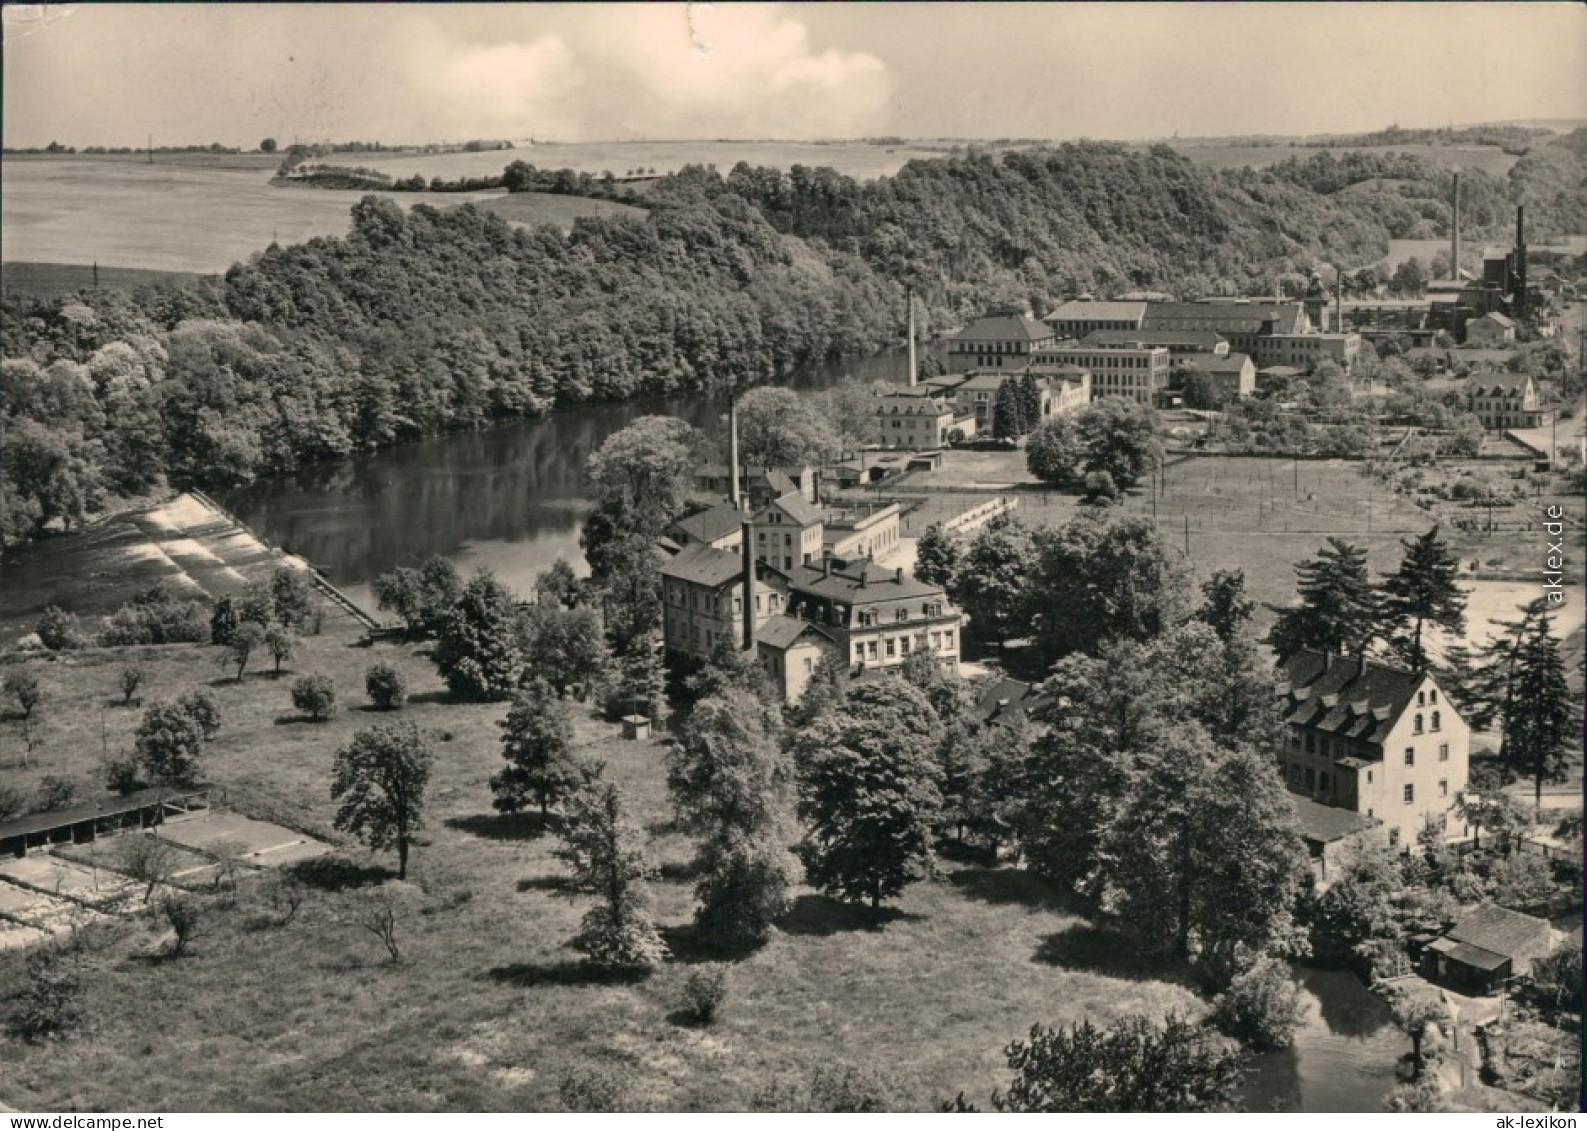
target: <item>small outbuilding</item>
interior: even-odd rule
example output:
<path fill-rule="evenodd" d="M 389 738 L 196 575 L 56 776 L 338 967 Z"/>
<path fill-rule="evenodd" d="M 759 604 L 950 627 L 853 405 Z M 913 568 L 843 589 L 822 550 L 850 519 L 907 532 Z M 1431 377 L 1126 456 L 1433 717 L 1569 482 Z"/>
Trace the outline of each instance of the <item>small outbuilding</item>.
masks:
<path fill-rule="evenodd" d="M 56 810 L 34 813 L 0 823 L 0 857 L 21 856 L 59 844 L 84 844 L 106 835 L 130 829 L 147 828 L 161 823 L 169 816 L 177 816 L 209 808 L 211 787 L 205 783 L 181 788 L 149 788 Z"/>
<path fill-rule="evenodd" d="M 1481 994 L 1494 993 L 1509 977 L 1530 973 L 1532 962 L 1549 954 L 1551 938 L 1549 923 L 1545 920 L 1490 903 L 1476 909 L 1427 946 L 1423 954 L 1424 974 L 1463 992 Z"/>

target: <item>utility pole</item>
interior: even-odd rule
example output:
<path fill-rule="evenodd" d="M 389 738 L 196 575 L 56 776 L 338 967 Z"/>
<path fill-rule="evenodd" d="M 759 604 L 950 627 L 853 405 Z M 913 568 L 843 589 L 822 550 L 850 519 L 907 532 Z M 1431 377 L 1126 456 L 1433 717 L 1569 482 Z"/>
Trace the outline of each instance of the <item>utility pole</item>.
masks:
<path fill-rule="evenodd" d="M 1184 517 L 1184 551 L 1187 558 L 1190 558 L 1190 528 L 1188 510 Z"/>
<path fill-rule="evenodd" d="M 147 149 L 147 163 L 153 165 L 152 133 L 148 134 Z"/>

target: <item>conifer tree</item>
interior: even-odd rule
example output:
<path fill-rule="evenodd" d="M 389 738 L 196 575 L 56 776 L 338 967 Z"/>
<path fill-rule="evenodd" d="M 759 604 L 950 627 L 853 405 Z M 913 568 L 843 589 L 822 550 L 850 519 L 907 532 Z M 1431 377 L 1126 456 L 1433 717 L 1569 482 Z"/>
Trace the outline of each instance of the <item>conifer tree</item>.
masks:
<path fill-rule="evenodd" d="M 1018 388 L 1013 379 L 1006 379 L 999 386 L 994 400 L 992 417 L 993 437 L 1000 440 L 1013 440 L 1023 434 L 1023 417 Z"/>
<path fill-rule="evenodd" d="M 1552 618 L 1545 613 L 1538 616 L 1518 643 L 1514 656 L 1513 691 L 1504 720 L 1504 761 L 1517 775 L 1532 778 L 1536 805 L 1540 808 L 1543 784 L 1566 780 L 1569 748 L 1579 739 L 1581 712 L 1567 682 L 1559 643 L 1552 634 Z"/>
<path fill-rule="evenodd" d="M 582 785 L 566 801 L 566 819 L 560 832 L 563 844 L 555 854 L 572 868 L 576 889 L 599 897 L 599 903 L 585 914 L 572 946 L 586 954 L 594 965 L 610 969 L 651 969 L 665 959 L 668 950 L 650 914 L 649 882 L 657 872 L 645 851 L 639 831 L 625 818 L 618 787 L 603 780 L 599 764 L 585 768 Z"/>
<path fill-rule="evenodd" d="M 1021 414 L 1021 434 L 1028 433 L 1041 422 L 1041 393 L 1035 375 L 1027 371 L 1019 378 L 1018 391 Z"/>
<path fill-rule="evenodd" d="M 1283 659 L 1303 649 L 1314 648 L 1334 655 L 1363 651 L 1378 634 L 1379 600 L 1368 575 L 1366 550 L 1332 536 L 1315 559 L 1304 560 L 1295 567 L 1301 604 L 1281 610 L 1268 640 Z"/>
<path fill-rule="evenodd" d="M 1414 670 L 1423 670 L 1427 665 L 1423 639 L 1424 625 L 1433 624 L 1457 635 L 1464 632 L 1466 599 L 1457 582 L 1458 560 L 1441 538 L 1436 526 L 1423 535 L 1401 543 L 1405 552 L 1398 570 L 1385 578 L 1383 585 L 1384 628 L 1392 626 L 1390 644 Z"/>
<path fill-rule="evenodd" d="M 531 803 L 537 804 L 543 818 L 551 805 L 564 799 L 582 780 L 579 766 L 572 753 L 575 734 L 570 706 L 544 680 L 535 679 L 518 691 L 505 718 L 498 724 L 502 730 L 502 755 L 508 765 L 491 778 L 490 786 L 494 795 L 493 806 L 501 812 L 517 812 Z"/>

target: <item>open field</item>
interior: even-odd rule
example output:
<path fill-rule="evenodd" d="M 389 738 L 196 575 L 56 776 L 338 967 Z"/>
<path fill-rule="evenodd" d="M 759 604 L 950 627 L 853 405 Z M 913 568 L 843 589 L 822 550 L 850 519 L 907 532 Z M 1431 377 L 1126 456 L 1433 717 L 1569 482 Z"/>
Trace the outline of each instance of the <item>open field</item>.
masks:
<path fill-rule="evenodd" d="M 348 155 L 348 162 L 376 169 L 398 178 L 418 175 L 448 179 L 498 174 L 510 163 L 520 160 L 542 169 L 568 169 L 598 175 L 608 171 L 620 177 L 635 169 L 655 169 L 658 174 L 672 173 L 686 165 L 715 165 L 724 175 L 740 160 L 756 165 L 787 169 L 796 164 L 828 168 L 864 180 L 895 173 L 908 160 L 942 155 L 938 151 L 913 144 L 877 145 L 855 141 L 829 143 L 768 141 L 655 141 L 651 142 L 618 142 L 521 144 L 509 151 Z"/>
<path fill-rule="evenodd" d="M 486 780 L 499 764 L 497 722 L 505 707 L 449 704 L 430 663 L 407 645 L 359 646 L 348 634 L 309 638 L 294 671 L 331 674 L 348 703 L 329 723 L 299 721 L 288 706 L 288 679 L 217 680 L 210 647 L 146 649 L 147 699 L 213 683 L 224 718 L 204 769 L 240 811 L 327 831 L 333 811 L 328 792 L 333 751 L 356 729 L 387 718 L 360 709 L 363 668 L 379 659 L 402 669 L 417 699 L 399 715 L 440 734 L 425 845 L 416 850 L 408 884 L 386 886 L 409 905 L 398 926 L 404 968 L 389 967 L 378 944 L 351 919 L 348 894 L 320 890 L 290 928 L 260 928 L 260 895 L 245 883 L 237 908 L 212 907 L 191 957 L 168 963 L 138 958 L 158 946 L 159 926 L 143 919 L 106 923 L 95 931 L 84 984 L 92 1025 L 63 1058 L 54 1049 L 4 1042 L 6 1101 L 26 1109 L 555 1109 L 560 1075 L 578 1065 L 613 1068 L 632 1080 L 631 1104 L 654 1109 L 740 1109 L 769 1081 L 803 1081 L 822 1062 L 875 1066 L 892 1085 L 894 1107 L 925 1110 L 962 1088 L 979 1101 L 1007 1076 L 999 1049 L 1033 1023 L 1201 1007 L 1177 974 L 1143 961 L 1065 910 L 1044 887 L 1017 870 L 951 863 L 878 917 L 805 891 L 766 947 L 733 964 L 723 1020 L 703 1031 L 670 1020 L 687 967 L 702 957 L 684 929 L 692 909 L 688 842 L 671 829 L 659 742 L 623 742 L 608 724 L 581 718 L 577 729 L 586 754 L 604 757 L 664 870 L 655 906 L 680 958 L 644 982 L 591 981 L 566 945 L 589 901 L 560 893 L 562 869 L 537 818 L 494 815 Z M 30 660 L 49 696 L 41 710 L 47 745 L 29 769 L 15 764 L 15 722 L 0 722 L 7 782 L 29 791 L 46 772 L 94 783 L 103 721 L 109 749 L 124 745 L 139 712 L 106 706 L 125 654 L 91 653 L 56 661 Z M 18 960 L 0 956 L 0 1000 L 15 983 Z"/>
<path fill-rule="evenodd" d="M 65 296 L 96 285 L 103 290 L 130 291 L 169 282 L 188 282 L 202 277 L 199 273 L 182 271 L 163 271 L 99 266 L 97 275 L 91 265 L 77 264 L 6 262 L 0 270 L 0 294 L 16 299 L 47 299 Z"/>
<path fill-rule="evenodd" d="M 247 152 L 241 153 L 155 153 L 152 160 L 143 152 L 128 153 L 28 154 L 7 154 L 4 159 L 7 164 L 64 162 L 85 165 L 109 163 L 175 167 L 188 169 L 203 168 L 222 170 L 268 170 L 272 172 L 279 168 L 286 155 L 282 152 L 270 153 Z"/>
<path fill-rule="evenodd" d="M 177 272 L 220 273 L 275 241 L 288 244 L 347 232 L 351 208 L 366 193 L 270 185 L 271 170 L 222 168 L 66 158 L 41 158 L 7 163 L 0 177 L 0 237 L 6 259 L 38 264 L 78 264 Z M 506 218 L 519 223 L 549 222 L 568 227 L 577 214 L 607 214 L 623 205 L 555 196 L 535 203 L 512 203 Z M 409 208 L 419 202 L 446 209 L 470 201 L 500 200 L 507 193 L 384 193 Z"/>
<path fill-rule="evenodd" d="M 1417 156 L 1437 166 L 1482 171 L 1496 177 L 1504 177 L 1518 159 L 1496 147 L 1427 145 L 1310 147 L 1284 142 L 1267 145 L 1241 145 L 1210 141 L 1176 141 L 1168 144 L 1196 164 L 1218 169 L 1249 166 L 1259 168 L 1293 157 L 1304 159 L 1326 152 L 1338 157 L 1351 152 L 1382 154 L 1393 152 Z"/>

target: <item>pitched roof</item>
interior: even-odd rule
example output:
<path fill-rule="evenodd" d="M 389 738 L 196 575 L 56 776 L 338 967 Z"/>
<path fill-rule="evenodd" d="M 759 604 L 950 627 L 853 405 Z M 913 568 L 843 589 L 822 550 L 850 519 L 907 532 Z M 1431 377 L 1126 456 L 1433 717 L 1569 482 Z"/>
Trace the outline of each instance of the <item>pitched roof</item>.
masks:
<path fill-rule="evenodd" d="M 1029 710 L 1027 701 L 1032 695 L 1033 684 L 1005 676 L 991 681 L 979 690 L 976 702 L 976 713 L 983 722 L 992 720 L 1007 710 Z"/>
<path fill-rule="evenodd" d="M 796 488 L 779 496 L 767 505 L 778 506 L 792 517 L 799 525 L 807 527 L 823 521 L 820 509 L 806 499 Z"/>
<path fill-rule="evenodd" d="M 681 532 L 694 542 L 711 542 L 740 530 L 742 519 L 741 512 L 730 504 L 723 502 L 677 520 L 667 529 Z"/>
<path fill-rule="evenodd" d="M 1330 657 L 1321 652 L 1307 649 L 1289 658 L 1282 667 L 1288 683 L 1278 688 L 1287 712 L 1286 722 L 1371 744 L 1381 744 L 1427 676 L 1369 659 Z"/>
<path fill-rule="evenodd" d="M 822 564 L 801 564 L 779 571 L 789 578 L 790 586 L 807 594 L 851 604 L 929 596 L 944 597 L 941 587 L 923 582 L 897 569 L 884 567 L 868 560 L 844 563 L 841 567 L 834 561 L 829 575 L 824 574 Z"/>
<path fill-rule="evenodd" d="M 1088 345 L 1126 345 L 1130 344 L 1155 345 L 1187 345 L 1210 351 L 1214 347 L 1225 340 L 1223 336 L 1215 331 L 1202 329 L 1176 330 L 1115 330 L 1103 329 L 1091 331 L 1082 341 Z"/>
<path fill-rule="evenodd" d="M 1514 321 L 1502 313 L 1496 312 L 1490 312 L 1482 316 L 1478 321 L 1487 321 L 1492 322 L 1504 328 L 1512 328 L 1516 325 Z"/>
<path fill-rule="evenodd" d="M 1010 340 L 1033 341 L 1050 339 L 1054 334 L 1053 328 L 1026 315 L 997 314 L 979 317 L 954 336 L 954 340 L 963 341 L 996 340 Z"/>
<path fill-rule="evenodd" d="M 1206 373 L 1240 373 L 1248 366 L 1254 364 L 1249 356 L 1243 353 L 1234 352 L 1224 355 L 1197 352 L 1183 360 Z"/>
<path fill-rule="evenodd" d="M 1290 793 L 1289 797 L 1294 807 L 1303 838 L 1308 841 L 1325 844 L 1344 839 L 1378 825 L 1378 821 L 1350 810 L 1321 804 L 1297 793 Z"/>
<path fill-rule="evenodd" d="M 1301 303 L 1243 303 L 1239 302 L 1175 303 L 1154 303 L 1148 305 L 1143 325 L 1145 329 L 1168 330 L 1212 329 L 1225 334 L 1232 332 L 1257 333 L 1270 323 L 1272 334 L 1297 333 L 1304 311 Z"/>
<path fill-rule="evenodd" d="M 813 622 L 779 613 L 756 627 L 756 641 L 780 650 L 786 650 L 800 637 L 809 632 L 825 640 L 831 641 L 831 636 Z"/>
<path fill-rule="evenodd" d="M 742 564 L 740 552 L 716 549 L 702 543 L 693 543 L 661 565 L 662 577 L 704 585 L 715 588 L 729 583 L 739 576 Z"/>
<path fill-rule="evenodd" d="M 1463 918 L 1447 931 L 1445 937 L 1457 942 L 1475 946 L 1499 955 L 1512 956 L 1548 939 L 1549 923 L 1542 919 L 1490 903 L 1482 906 Z"/>
<path fill-rule="evenodd" d="M 1141 301 L 1094 301 L 1072 300 L 1063 304 L 1045 316 L 1044 321 L 1132 321 L 1138 324 L 1146 312 L 1148 303 Z"/>
<path fill-rule="evenodd" d="M 162 805 L 165 800 L 177 800 L 206 793 L 211 787 L 206 783 L 184 788 L 148 788 L 54 810 L 32 813 L 0 823 L 0 840 L 43 833 L 96 819 L 118 817 Z"/>
<path fill-rule="evenodd" d="M 1529 374 L 1496 373 L 1473 375 L 1467 389 L 1472 392 L 1480 392 L 1484 390 L 1491 390 L 1507 392 L 1523 391 L 1532 379 Z"/>

